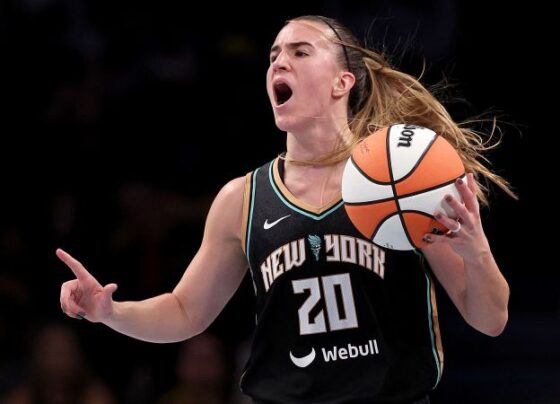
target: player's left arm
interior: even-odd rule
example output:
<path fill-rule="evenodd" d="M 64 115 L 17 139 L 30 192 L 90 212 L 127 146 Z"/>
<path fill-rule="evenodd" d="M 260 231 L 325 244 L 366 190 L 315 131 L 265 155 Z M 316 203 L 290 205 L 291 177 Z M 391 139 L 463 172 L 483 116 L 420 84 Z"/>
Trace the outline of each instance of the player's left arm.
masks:
<path fill-rule="evenodd" d="M 508 319 L 509 286 L 501 273 L 492 253 L 482 226 L 477 197 L 477 186 L 472 174 L 468 174 L 466 182 L 458 180 L 456 185 L 463 200 L 463 204 L 449 194 L 444 201 L 457 213 L 457 219 L 453 219 L 441 212 L 436 213 L 436 219 L 451 230 L 460 229 L 456 232 L 449 232 L 444 235 L 428 234 L 424 239 L 430 243 L 422 251 L 434 273 L 466 321 L 477 330 L 491 336 L 497 336 L 503 331 Z"/>

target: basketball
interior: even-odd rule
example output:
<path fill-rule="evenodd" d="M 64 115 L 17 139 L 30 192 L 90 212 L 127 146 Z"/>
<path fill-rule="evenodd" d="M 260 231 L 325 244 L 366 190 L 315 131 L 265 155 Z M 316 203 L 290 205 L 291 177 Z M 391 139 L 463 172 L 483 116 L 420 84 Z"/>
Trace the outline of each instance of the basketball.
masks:
<path fill-rule="evenodd" d="M 434 212 L 438 210 L 454 218 L 454 212 L 444 201 L 445 195 L 450 194 L 461 200 L 454 181 L 461 177 L 466 181 L 464 165 L 459 155 L 450 143 L 430 129 L 406 124 L 397 124 L 379 130 L 370 135 L 356 146 L 346 164 L 342 179 L 342 196 L 347 214 L 359 232 L 379 246 L 396 250 L 410 250 L 427 246 L 422 239 L 424 234 L 433 232 L 434 228 L 444 233 L 448 230 L 433 217 Z"/>

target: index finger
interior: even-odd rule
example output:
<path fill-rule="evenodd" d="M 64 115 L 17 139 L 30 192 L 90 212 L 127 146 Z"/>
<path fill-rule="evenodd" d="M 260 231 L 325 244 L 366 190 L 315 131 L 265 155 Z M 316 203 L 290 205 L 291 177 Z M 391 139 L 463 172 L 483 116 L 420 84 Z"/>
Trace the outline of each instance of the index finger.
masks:
<path fill-rule="evenodd" d="M 477 194 L 478 187 L 475 179 L 473 173 L 468 173 L 467 176 L 467 184 L 469 188 L 474 195 L 478 195 Z"/>
<path fill-rule="evenodd" d="M 457 179 L 456 183 L 456 187 L 458 190 L 463 200 L 463 202 L 468 211 L 473 212 L 479 209 L 476 204 L 476 194 L 473 193 L 470 186 L 468 176 L 466 176 L 461 178 Z"/>
<path fill-rule="evenodd" d="M 89 276 L 89 273 L 81 263 L 63 250 L 59 248 L 56 251 L 57 257 L 63 261 L 72 271 L 78 280 L 83 280 Z"/>

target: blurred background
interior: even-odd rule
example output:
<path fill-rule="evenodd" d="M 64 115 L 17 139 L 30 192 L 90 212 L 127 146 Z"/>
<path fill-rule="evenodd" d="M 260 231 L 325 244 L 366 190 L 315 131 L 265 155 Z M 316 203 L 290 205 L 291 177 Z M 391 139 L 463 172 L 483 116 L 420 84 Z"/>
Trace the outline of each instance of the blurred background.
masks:
<path fill-rule="evenodd" d="M 559 275 L 551 255 L 553 238 L 545 236 L 550 218 L 536 202 L 540 192 L 533 179 L 554 160 L 548 156 L 557 132 L 547 120 L 556 115 L 542 100 L 554 96 L 552 69 L 546 46 L 554 46 L 549 12 L 522 3 L 505 7 L 479 2 L 452 0 L 412 1 L 322 1 L 219 5 L 212 3 L 67 0 L 1 0 L 0 5 L 0 371 L 0 403 L 244 403 L 237 387 L 253 326 L 253 289 L 247 278 L 228 306 L 205 334 L 182 344 L 155 345 L 136 341 L 100 325 L 69 319 L 60 312 L 59 284 L 71 278 L 71 272 L 53 254 L 59 246 L 76 256 L 103 283 L 118 282 L 117 300 L 146 298 L 173 289 L 200 243 L 205 215 L 214 196 L 224 183 L 267 162 L 283 151 L 284 135 L 275 128 L 264 84 L 270 46 L 286 19 L 304 14 L 321 14 L 339 19 L 369 44 L 396 54 L 401 70 L 417 76 L 426 62 L 425 85 L 432 85 L 444 79 L 453 84 L 446 105 L 457 121 L 490 111 L 505 121 L 501 147 L 489 154 L 494 169 L 511 181 L 521 200 L 514 201 L 495 188 L 491 195 L 492 207 L 483 211 L 485 228 L 498 262 L 511 286 L 510 321 L 502 337 L 487 338 L 467 326 L 441 289 L 438 296 L 446 366 L 442 381 L 432 396 L 432 403 L 559 403 L 560 395 L 560 312 Z"/>

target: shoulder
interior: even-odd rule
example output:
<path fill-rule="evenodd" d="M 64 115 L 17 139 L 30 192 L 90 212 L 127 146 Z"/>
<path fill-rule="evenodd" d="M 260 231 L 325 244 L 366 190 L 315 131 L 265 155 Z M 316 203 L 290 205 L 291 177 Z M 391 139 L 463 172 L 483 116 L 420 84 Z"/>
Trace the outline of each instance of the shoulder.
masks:
<path fill-rule="evenodd" d="M 258 171 L 265 169 L 266 171 L 272 163 L 276 160 L 274 159 L 252 171 L 248 172 L 246 175 L 235 178 L 231 180 L 222 187 L 215 199 L 215 203 L 233 203 L 232 208 L 238 207 L 242 208 L 244 203 L 249 196 L 248 194 L 251 190 L 253 180 Z"/>
<path fill-rule="evenodd" d="M 231 180 L 224 185 L 218 193 L 214 201 L 214 204 L 218 203 L 221 204 L 229 204 L 232 208 L 239 204 L 240 208 L 242 205 L 245 188 L 246 178 L 244 177 L 238 177 Z"/>
<path fill-rule="evenodd" d="M 207 218 L 206 231 L 215 236 L 218 232 L 223 237 L 227 239 L 233 238 L 238 239 L 240 238 L 245 187 L 245 177 L 238 177 L 225 184 L 218 193 L 213 202 Z"/>
<path fill-rule="evenodd" d="M 243 176 L 238 177 L 231 180 L 222 187 L 215 198 L 209 213 L 209 219 L 217 219 L 222 225 L 226 225 L 229 229 L 234 229 L 235 235 L 240 237 L 243 230 L 239 231 L 241 229 L 245 229 L 245 222 L 247 218 L 247 208 L 250 198 L 250 194 L 254 177 L 258 171 L 269 166 L 275 160 L 273 160 L 250 172 Z"/>

